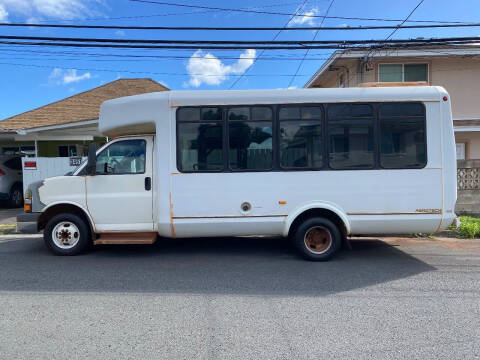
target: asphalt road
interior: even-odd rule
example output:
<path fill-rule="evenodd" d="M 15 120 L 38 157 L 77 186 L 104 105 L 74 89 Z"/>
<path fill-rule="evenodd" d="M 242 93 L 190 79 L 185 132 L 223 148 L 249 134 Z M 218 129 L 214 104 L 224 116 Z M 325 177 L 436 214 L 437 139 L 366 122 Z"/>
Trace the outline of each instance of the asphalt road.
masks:
<path fill-rule="evenodd" d="M 344 251 L 333 261 L 326 263 L 310 263 L 297 258 L 286 242 L 274 239 L 254 239 L 250 238 L 164 241 L 151 246 L 103 246 L 86 255 L 69 258 L 52 256 L 46 251 L 40 238 L 0 240 L 0 359 L 341 359 L 480 359 L 480 243 L 424 240 L 355 240 L 351 251 Z"/>

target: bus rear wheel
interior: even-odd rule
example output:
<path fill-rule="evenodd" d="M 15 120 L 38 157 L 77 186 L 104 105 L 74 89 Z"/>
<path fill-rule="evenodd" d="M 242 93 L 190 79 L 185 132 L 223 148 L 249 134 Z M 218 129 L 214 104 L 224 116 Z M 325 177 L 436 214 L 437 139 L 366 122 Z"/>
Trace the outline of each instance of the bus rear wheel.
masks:
<path fill-rule="evenodd" d="M 295 229 L 293 236 L 293 240 L 298 253 L 307 260 L 314 261 L 326 261 L 333 257 L 339 250 L 341 246 L 341 234 L 338 228 L 333 222 L 328 219 L 320 217 L 313 217 L 305 220 Z"/>

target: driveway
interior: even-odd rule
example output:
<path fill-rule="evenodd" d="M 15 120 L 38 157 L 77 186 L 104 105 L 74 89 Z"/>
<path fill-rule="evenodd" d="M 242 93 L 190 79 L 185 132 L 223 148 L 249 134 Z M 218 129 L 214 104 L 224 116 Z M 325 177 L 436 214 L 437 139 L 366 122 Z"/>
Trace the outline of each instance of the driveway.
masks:
<path fill-rule="evenodd" d="M 343 252 L 329 263 L 314 263 L 300 260 L 285 241 L 263 238 L 205 239 L 162 241 L 150 246 L 103 246 L 86 255 L 68 258 L 51 256 L 45 249 L 41 238 L 7 239 L 0 243 L 0 358 L 66 359 L 74 357 L 80 359 L 332 359 L 413 359 L 472 359 L 480 357 L 480 243 L 471 241 L 443 241 L 408 239 L 362 239 L 352 241 L 353 250 Z"/>

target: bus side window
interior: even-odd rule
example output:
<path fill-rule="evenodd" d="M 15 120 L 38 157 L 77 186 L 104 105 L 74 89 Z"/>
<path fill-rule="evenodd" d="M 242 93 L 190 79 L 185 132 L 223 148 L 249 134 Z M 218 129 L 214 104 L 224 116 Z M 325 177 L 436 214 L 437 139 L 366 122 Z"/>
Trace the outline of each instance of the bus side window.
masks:
<path fill-rule="evenodd" d="M 424 109 L 422 103 L 391 103 L 380 105 L 379 111 L 380 133 L 380 167 L 388 169 L 413 168 L 423 168 L 426 164 L 427 158 Z"/>
<path fill-rule="evenodd" d="M 279 128 L 280 166 L 285 169 L 320 168 L 323 166 L 323 144 L 324 144 L 322 127 L 323 111 L 321 107 L 317 106 L 281 106 L 279 113 Z"/>
<path fill-rule="evenodd" d="M 273 113 L 271 107 L 261 106 L 252 107 L 250 106 L 234 107 L 228 110 L 229 156 L 229 165 L 231 170 L 270 170 L 273 164 L 272 137 L 272 131 Z"/>
<path fill-rule="evenodd" d="M 179 171 L 187 172 L 208 171 L 223 171 L 223 132 L 222 109 L 214 107 L 193 108 L 179 108 L 177 112 L 177 141 L 178 167 Z"/>
<path fill-rule="evenodd" d="M 328 106 L 328 136 L 329 164 L 330 168 L 338 170 L 345 169 L 373 169 L 375 164 L 374 151 L 375 147 L 374 128 L 374 118 L 373 107 L 369 104 L 332 104 Z"/>

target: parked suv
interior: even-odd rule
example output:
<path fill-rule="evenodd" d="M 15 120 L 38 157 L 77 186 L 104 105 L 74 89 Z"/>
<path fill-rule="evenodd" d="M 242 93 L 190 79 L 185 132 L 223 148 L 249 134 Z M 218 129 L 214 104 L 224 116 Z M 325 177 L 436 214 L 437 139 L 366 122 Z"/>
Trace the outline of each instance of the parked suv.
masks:
<path fill-rule="evenodd" d="M 19 207 L 23 206 L 23 185 L 22 166 L 21 157 L 17 156 L 0 156 L 0 200 L 8 201 L 9 205 L 12 207 Z"/>

